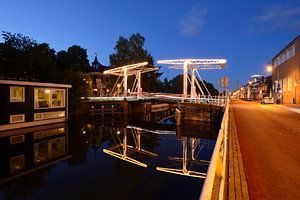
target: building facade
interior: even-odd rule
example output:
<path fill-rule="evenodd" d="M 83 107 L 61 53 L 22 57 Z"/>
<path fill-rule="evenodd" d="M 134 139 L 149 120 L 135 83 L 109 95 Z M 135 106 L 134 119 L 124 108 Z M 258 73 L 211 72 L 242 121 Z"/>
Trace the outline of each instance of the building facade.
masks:
<path fill-rule="evenodd" d="M 265 77 L 261 75 L 252 75 L 247 84 L 246 84 L 239 89 L 239 93 L 238 91 L 237 94 L 240 99 L 253 100 L 262 100 L 264 97 L 272 95 L 272 93 L 270 94 L 272 82 L 271 84 L 271 76 Z"/>
<path fill-rule="evenodd" d="M 99 63 L 99 62 L 96 55 L 95 58 L 93 62 L 92 61 L 91 72 L 87 73 L 86 77 L 86 81 L 89 86 L 89 96 L 96 96 L 100 97 L 101 96 L 105 96 L 109 93 L 108 84 L 108 75 L 104 75 L 103 73 L 107 68 L 107 67 Z"/>
<path fill-rule="evenodd" d="M 0 102 L 0 131 L 4 131 L 7 130 L 48 124 L 62 122 L 66 121 L 68 116 L 68 88 L 71 88 L 71 85 L 46 83 L 18 81 L 6 80 L 0 80 L 0 89 L 1 93 Z"/>
<path fill-rule="evenodd" d="M 297 37 L 278 53 L 272 60 L 273 71 L 272 72 L 272 82 L 274 94 L 278 102 L 286 104 L 295 103 L 300 104 L 300 89 L 298 86 L 298 82 L 300 78 L 300 34 Z"/>

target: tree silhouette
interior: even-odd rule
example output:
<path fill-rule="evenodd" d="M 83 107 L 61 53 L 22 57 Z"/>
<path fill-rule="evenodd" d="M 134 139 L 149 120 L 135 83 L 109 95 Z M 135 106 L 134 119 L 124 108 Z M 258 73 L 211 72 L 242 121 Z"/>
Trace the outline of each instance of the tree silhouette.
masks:
<path fill-rule="evenodd" d="M 154 61 L 152 56 L 144 47 L 145 39 L 140 33 L 136 33 L 127 38 L 120 36 L 114 48 L 115 52 L 109 56 L 110 61 L 110 65 L 112 68 L 125 65 L 147 61 L 150 67 L 154 67 Z M 157 91 L 159 86 L 159 78 L 162 73 L 156 72 L 150 72 L 142 75 L 142 87 L 144 91 Z M 129 84 L 133 82 L 132 77 L 129 78 Z M 115 79 L 110 82 L 114 83 Z"/>

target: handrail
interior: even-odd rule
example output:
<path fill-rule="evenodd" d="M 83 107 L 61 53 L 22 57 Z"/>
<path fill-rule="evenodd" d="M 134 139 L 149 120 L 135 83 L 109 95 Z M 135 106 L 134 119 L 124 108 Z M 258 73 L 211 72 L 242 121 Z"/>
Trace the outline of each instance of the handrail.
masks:
<path fill-rule="evenodd" d="M 206 178 L 203 186 L 201 191 L 200 200 L 210 200 L 212 195 L 215 178 L 221 179 L 220 180 L 218 198 L 220 200 L 224 198 L 225 175 L 226 165 L 226 160 L 227 146 L 228 146 L 227 142 L 228 128 L 229 106 L 229 98 L 228 98 L 225 105 L 225 111 L 222 120 L 221 126 L 211 159 Z"/>

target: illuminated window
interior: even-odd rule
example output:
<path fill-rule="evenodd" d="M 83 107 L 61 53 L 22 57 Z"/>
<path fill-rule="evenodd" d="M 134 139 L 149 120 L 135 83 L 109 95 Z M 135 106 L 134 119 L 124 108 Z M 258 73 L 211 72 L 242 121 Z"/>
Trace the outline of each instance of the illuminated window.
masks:
<path fill-rule="evenodd" d="M 52 102 L 52 107 L 63 107 L 64 105 L 64 90 L 60 90 L 62 89 L 58 90 L 52 90 L 51 96 Z"/>
<path fill-rule="evenodd" d="M 282 83 L 282 91 L 285 92 L 287 91 L 287 78 L 283 78 Z"/>
<path fill-rule="evenodd" d="M 35 88 L 34 92 L 35 96 L 34 98 L 35 102 L 35 109 L 49 108 L 53 108 L 64 107 L 65 105 L 65 90 L 63 89 L 55 89 L 39 88 Z"/>
<path fill-rule="evenodd" d="M 10 89 L 10 102 L 24 102 L 25 100 L 25 91 L 24 87 L 11 86 Z"/>
<path fill-rule="evenodd" d="M 15 115 L 10 115 L 10 123 L 18 123 L 26 121 L 25 120 L 25 115 L 23 114 L 19 114 Z"/>
<path fill-rule="evenodd" d="M 288 84 L 287 85 L 288 91 L 292 91 L 292 78 L 290 77 L 288 77 Z"/>

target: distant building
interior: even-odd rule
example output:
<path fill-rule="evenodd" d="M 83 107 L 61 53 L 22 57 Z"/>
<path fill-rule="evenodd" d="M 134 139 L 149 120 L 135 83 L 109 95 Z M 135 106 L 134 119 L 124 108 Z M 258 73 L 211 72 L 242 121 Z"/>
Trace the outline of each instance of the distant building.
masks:
<path fill-rule="evenodd" d="M 68 88 L 71 88 L 71 85 L 46 83 L 18 81 L 6 80 L 0 80 L 0 89 L 1 93 L 0 102 L 0 131 L 4 131 L 7 130 L 48 124 L 62 122 L 66 121 L 68 116 Z"/>
<path fill-rule="evenodd" d="M 272 60 L 273 71 L 272 72 L 272 80 L 273 90 L 275 93 L 275 97 L 282 103 L 300 103 L 300 89 L 298 86 L 298 82 L 300 79 L 300 34 L 296 38 L 280 51 Z"/>
<path fill-rule="evenodd" d="M 91 72 L 87 73 L 86 77 L 86 81 L 89 85 L 89 96 L 106 96 L 109 91 L 107 85 L 108 87 L 108 75 L 104 75 L 103 73 L 107 68 L 107 66 L 105 66 L 98 62 L 97 56 L 95 56 L 95 58 L 93 62 L 92 61 Z"/>
<path fill-rule="evenodd" d="M 261 75 L 252 75 L 248 82 L 248 83 L 241 87 L 239 92 L 236 92 L 236 96 L 237 94 L 241 99 L 254 100 L 260 100 L 264 98 L 262 97 L 268 96 L 270 95 L 271 87 L 271 76 L 267 77 L 265 77 Z"/>

